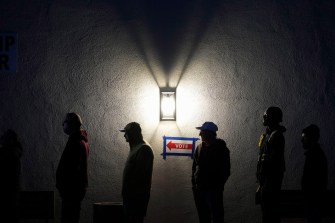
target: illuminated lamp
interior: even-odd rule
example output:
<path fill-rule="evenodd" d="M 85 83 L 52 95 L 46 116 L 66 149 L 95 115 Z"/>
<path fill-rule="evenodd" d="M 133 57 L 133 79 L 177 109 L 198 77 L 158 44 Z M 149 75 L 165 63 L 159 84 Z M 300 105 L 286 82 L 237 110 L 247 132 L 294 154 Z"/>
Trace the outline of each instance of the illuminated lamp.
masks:
<path fill-rule="evenodd" d="M 174 89 L 168 88 L 170 89 L 161 89 L 160 92 L 160 120 L 163 121 L 175 121 L 176 119 L 176 93 L 175 89 Z"/>

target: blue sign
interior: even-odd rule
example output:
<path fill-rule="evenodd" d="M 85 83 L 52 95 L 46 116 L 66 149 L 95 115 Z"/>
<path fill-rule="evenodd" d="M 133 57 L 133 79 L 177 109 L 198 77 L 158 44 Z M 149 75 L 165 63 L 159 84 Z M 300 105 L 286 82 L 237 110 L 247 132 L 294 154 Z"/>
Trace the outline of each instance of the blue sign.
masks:
<path fill-rule="evenodd" d="M 177 137 L 173 137 L 163 136 L 163 151 L 162 155 L 164 160 L 166 159 L 166 156 L 189 156 L 193 157 L 193 154 L 195 150 L 195 144 L 198 139 L 199 141 L 199 138 L 195 138 Z"/>
<path fill-rule="evenodd" d="M 17 34 L 15 33 L 0 33 L 0 73 L 5 73 L 16 72 L 17 70 L 17 55 L 18 41 Z"/>

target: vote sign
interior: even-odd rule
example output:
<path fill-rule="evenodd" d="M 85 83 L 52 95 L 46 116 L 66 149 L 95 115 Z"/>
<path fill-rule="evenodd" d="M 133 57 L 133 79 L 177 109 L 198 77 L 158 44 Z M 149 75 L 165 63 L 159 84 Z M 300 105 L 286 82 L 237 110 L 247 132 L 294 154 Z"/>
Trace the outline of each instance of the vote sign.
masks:
<path fill-rule="evenodd" d="M 166 159 L 166 156 L 191 156 L 192 158 L 195 148 L 195 142 L 200 139 L 196 138 L 177 137 L 173 137 L 163 136 L 163 154 L 162 152 L 163 159 Z"/>

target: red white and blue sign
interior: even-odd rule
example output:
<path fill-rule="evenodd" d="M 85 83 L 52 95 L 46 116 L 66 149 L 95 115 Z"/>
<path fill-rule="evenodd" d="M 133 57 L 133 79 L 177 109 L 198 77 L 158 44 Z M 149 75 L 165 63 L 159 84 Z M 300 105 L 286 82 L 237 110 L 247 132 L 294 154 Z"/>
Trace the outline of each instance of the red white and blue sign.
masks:
<path fill-rule="evenodd" d="M 191 156 L 192 158 L 195 148 L 195 144 L 198 139 L 199 141 L 199 138 L 193 138 L 179 137 L 175 137 L 163 136 L 163 154 L 162 152 L 163 159 L 166 159 L 166 156 Z"/>

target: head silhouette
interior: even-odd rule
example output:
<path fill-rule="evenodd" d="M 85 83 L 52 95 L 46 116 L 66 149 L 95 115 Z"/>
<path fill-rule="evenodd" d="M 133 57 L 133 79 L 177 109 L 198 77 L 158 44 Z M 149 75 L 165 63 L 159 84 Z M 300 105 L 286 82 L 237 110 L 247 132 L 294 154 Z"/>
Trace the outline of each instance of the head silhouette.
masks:
<path fill-rule="evenodd" d="M 208 122 L 203 123 L 202 126 L 196 127 L 196 129 L 200 130 L 199 136 L 200 135 L 203 142 L 210 144 L 216 139 L 218 128 L 216 124 L 212 122 L 206 121 Z"/>
<path fill-rule="evenodd" d="M 18 141 L 18 137 L 15 131 L 14 131 L 10 129 L 8 129 L 8 131 L 7 129 L 1 137 L 0 141 L 0 145 L 1 144 L 5 146 L 11 146 L 15 145 Z"/>
<path fill-rule="evenodd" d="M 17 134 L 14 130 L 8 129 L 7 129 L 1 137 L 0 140 L 0 145 L 6 148 L 11 150 L 16 153 L 20 158 L 22 154 L 22 147 Z"/>
<path fill-rule="evenodd" d="M 77 114 L 73 112 L 71 113 L 67 113 L 64 120 L 63 125 L 63 129 L 66 134 L 70 135 L 75 132 L 79 130 L 82 124 L 82 122 L 81 117 Z"/>
<path fill-rule="evenodd" d="M 121 132 L 125 132 L 125 135 L 126 141 L 130 143 L 130 145 L 135 145 L 139 143 L 142 143 L 143 141 L 142 131 L 139 123 L 135 122 L 131 122 L 126 125 L 124 129 L 120 130 Z"/>
<path fill-rule="evenodd" d="M 302 142 L 303 146 L 305 149 L 309 148 L 317 143 L 320 137 L 320 131 L 318 126 L 314 124 L 312 124 L 303 129 L 302 134 Z"/>
<path fill-rule="evenodd" d="M 263 125 L 266 126 L 272 127 L 273 126 L 279 125 L 280 122 L 282 122 L 283 114 L 280 108 L 278 107 L 269 107 L 265 112 L 263 116 Z"/>

